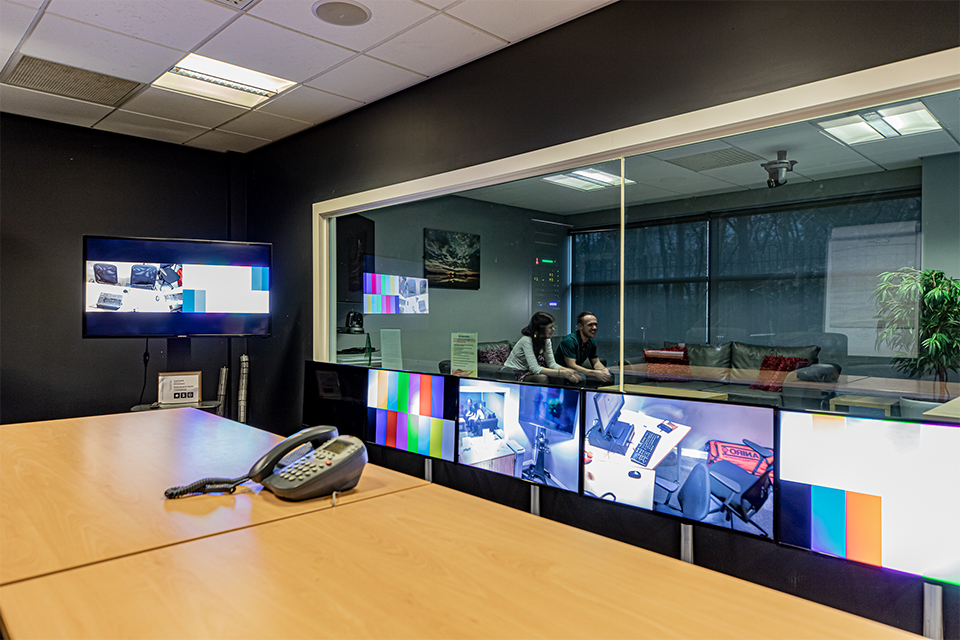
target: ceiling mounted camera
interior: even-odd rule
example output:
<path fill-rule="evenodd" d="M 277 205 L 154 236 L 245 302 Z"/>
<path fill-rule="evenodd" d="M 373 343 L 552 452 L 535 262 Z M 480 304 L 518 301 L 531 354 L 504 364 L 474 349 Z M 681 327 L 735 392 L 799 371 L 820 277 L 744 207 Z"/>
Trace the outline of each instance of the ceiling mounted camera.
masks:
<path fill-rule="evenodd" d="M 773 188 L 786 184 L 786 173 L 793 170 L 794 165 L 798 162 L 794 160 L 787 161 L 786 156 L 788 151 L 782 150 L 777 151 L 777 160 L 760 164 L 762 168 L 767 171 L 769 177 L 767 181 L 768 187 Z"/>

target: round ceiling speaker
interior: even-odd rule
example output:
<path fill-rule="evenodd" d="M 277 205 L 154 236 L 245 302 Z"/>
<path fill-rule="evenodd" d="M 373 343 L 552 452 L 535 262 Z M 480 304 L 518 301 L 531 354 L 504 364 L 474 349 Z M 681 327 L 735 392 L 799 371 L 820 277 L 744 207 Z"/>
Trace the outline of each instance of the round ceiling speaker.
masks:
<path fill-rule="evenodd" d="M 372 17 L 370 10 L 356 2 L 322 0 L 313 5 L 313 12 L 321 21 L 338 26 L 356 26 L 367 22 Z"/>

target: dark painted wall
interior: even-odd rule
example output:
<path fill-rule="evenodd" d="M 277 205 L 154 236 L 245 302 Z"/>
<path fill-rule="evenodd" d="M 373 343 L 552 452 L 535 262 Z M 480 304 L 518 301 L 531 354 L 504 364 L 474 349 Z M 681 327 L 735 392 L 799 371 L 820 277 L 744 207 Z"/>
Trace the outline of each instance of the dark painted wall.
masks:
<path fill-rule="evenodd" d="M 263 377 L 253 422 L 287 434 L 299 427 L 303 361 L 312 357 L 311 205 L 316 202 L 501 158 L 600 133 L 959 46 L 960 3 L 952 2 L 645 2 L 625 0 L 293 137 L 249 154 L 248 191 L 249 239 L 274 242 L 275 337 L 251 344 L 252 368 Z M 697 527 L 696 557 L 702 565 L 920 633 L 921 629 L 922 581 L 778 546 L 746 536 Z M 654 515 L 548 490 L 542 496 L 542 515 L 672 555 L 679 554 L 677 522 Z M 441 464 L 434 467 L 434 481 L 521 508 L 527 504 L 528 489 L 520 481 L 482 476 L 470 469 Z M 422 459 L 376 450 L 370 460 L 414 474 L 422 474 Z M 959 636 L 957 588 L 945 588 L 947 638 Z"/>
<path fill-rule="evenodd" d="M 0 274 L 0 363 L 0 421 L 6 423 L 123 412 L 138 402 L 143 382 L 144 339 L 82 339 L 83 280 L 82 234 L 227 239 L 230 223 L 231 161 L 226 155 L 2 113 L 0 155 Z M 171 366 L 202 370 L 206 399 L 215 398 L 218 369 L 227 362 L 228 346 L 226 339 L 195 339 L 178 343 L 190 350 L 167 362 L 167 340 L 153 338 L 144 403 L 157 400 L 157 371 L 169 371 Z"/>

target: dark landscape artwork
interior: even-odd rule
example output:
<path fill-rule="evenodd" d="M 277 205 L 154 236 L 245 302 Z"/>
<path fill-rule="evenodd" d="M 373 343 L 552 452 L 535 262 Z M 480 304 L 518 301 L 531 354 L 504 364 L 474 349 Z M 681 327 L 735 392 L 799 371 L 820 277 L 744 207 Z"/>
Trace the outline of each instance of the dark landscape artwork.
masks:
<path fill-rule="evenodd" d="M 467 233 L 428 229 L 424 229 L 424 275 L 427 279 L 430 287 L 475 290 L 480 289 L 480 236 Z"/>

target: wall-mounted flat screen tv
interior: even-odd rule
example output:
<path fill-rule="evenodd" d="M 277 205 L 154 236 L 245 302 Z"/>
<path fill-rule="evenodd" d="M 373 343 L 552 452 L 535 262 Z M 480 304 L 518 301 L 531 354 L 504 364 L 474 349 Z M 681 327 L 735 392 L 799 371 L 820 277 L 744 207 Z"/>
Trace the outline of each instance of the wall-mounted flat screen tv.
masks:
<path fill-rule="evenodd" d="M 367 441 L 380 445 L 453 462 L 456 456 L 457 400 L 458 377 L 373 369 L 368 369 L 367 374 L 367 417 L 366 421 Z"/>
<path fill-rule="evenodd" d="M 526 384 L 461 378 L 460 382 L 459 405 L 459 463 L 574 492 L 579 491 L 580 415 L 580 391 L 575 389 L 537 386 Z"/>
<path fill-rule="evenodd" d="M 844 416 L 780 411 L 779 489 L 780 493 L 779 542 L 814 551 L 955 584 L 960 584 L 960 484 L 957 480 L 957 462 L 960 458 L 960 426 Z"/>
<path fill-rule="evenodd" d="M 368 314 L 429 314 L 429 296 L 427 279 L 414 277 L 368 273 L 363 273 L 363 313 Z"/>
<path fill-rule="evenodd" d="M 690 521 L 714 525 L 772 539 L 774 530 L 774 410 L 770 408 L 603 392 L 587 391 L 584 395 L 584 493 L 589 496 L 667 514 Z"/>
<path fill-rule="evenodd" d="M 265 336 L 270 334 L 270 284 L 271 244 L 221 241 L 84 236 L 84 291 L 83 336 L 89 337 Z"/>

